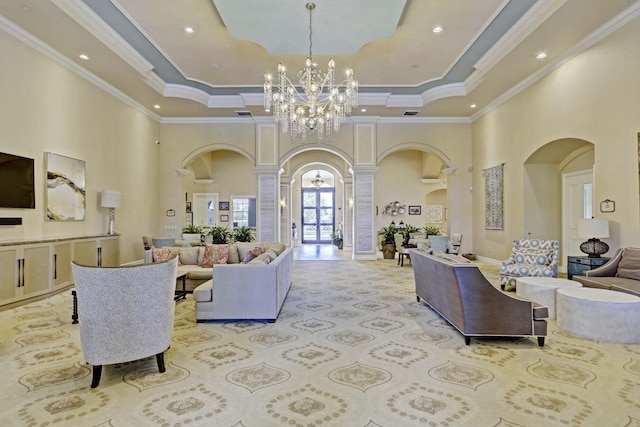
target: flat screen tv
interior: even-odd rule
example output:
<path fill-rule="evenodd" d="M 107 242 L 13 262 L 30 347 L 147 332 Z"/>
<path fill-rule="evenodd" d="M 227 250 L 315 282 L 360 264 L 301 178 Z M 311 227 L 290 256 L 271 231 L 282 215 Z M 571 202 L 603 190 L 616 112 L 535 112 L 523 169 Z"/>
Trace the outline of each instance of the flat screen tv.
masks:
<path fill-rule="evenodd" d="M 0 153 L 0 208 L 24 208 L 35 209 L 34 170 L 34 159 L 23 157 L 5 153 Z"/>

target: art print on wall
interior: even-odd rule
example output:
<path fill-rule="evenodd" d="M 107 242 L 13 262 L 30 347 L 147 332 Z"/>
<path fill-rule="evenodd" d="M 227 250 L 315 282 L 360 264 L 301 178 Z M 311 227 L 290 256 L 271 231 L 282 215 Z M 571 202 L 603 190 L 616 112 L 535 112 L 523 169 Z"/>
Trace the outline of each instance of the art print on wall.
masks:
<path fill-rule="evenodd" d="M 50 221 L 85 221 L 86 207 L 85 168 L 85 161 L 50 153 L 45 153 L 46 159 L 46 190 L 45 194 L 47 210 L 46 211 L 46 219 Z"/>
<path fill-rule="evenodd" d="M 428 224 L 441 224 L 443 221 L 443 205 L 425 205 L 425 222 Z"/>
<path fill-rule="evenodd" d="M 502 164 L 488 169 L 484 170 L 485 184 L 485 229 L 490 230 L 504 230 L 503 217 L 503 172 L 504 164 Z"/>

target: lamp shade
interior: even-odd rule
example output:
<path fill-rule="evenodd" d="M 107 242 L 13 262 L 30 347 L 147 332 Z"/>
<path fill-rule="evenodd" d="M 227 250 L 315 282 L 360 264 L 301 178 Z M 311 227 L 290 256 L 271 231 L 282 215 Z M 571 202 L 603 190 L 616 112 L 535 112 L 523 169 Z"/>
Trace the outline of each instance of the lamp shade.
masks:
<path fill-rule="evenodd" d="M 122 194 L 120 191 L 112 190 L 103 190 L 101 193 L 101 206 L 109 208 L 117 208 L 121 207 L 122 198 Z"/>
<path fill-rule="evenodd" d="M 591 219 L 579 219 L 577 225 L 577 233 L 578 237 L 593 238 L 609 238 L 609 229 L 608 220 L 600 218 L 593 218 Z"/>

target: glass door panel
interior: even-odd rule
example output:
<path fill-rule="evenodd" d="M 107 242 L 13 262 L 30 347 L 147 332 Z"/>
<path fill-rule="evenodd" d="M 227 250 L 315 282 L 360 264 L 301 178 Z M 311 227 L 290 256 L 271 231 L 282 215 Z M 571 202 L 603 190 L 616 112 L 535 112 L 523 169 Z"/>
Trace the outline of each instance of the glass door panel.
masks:
<path fill-rule="evenodd" d="M 302 210 L 303 230 L 302 243 L 331 243 L 331 235 L 335 226 L 334 217 L 335 213 L 334 206 L 334 188 L 306 188 L 302 190 Z"/>

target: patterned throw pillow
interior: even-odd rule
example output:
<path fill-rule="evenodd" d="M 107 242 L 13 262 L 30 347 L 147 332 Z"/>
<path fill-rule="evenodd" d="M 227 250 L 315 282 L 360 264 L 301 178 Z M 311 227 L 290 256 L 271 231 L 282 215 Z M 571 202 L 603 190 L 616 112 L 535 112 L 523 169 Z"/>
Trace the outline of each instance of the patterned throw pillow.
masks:
<path fill-rule="evenodd" d="M 523 250 L 515 253 L 515 260 L 517 264 L 527 264 L 548 265 L 550 261 L 549 259 L 548 252 L 544 252 L 537 250 Z"/>
<path fill-rule="evenodd" d="M 251 250 L 246 252 L 245 256 L 243 260 L 243 263 L 248 263 L 259 256 L 260 255 L 264 252 L 264 247 L 262 246 L 256 246 Z"/>
<path fill-rule="evenodd" d="M 153 258 L 153 262 L 159 262 L 166 261 L 173 258 L 174 256 L 178 256 L 178 265 L 182 265 L 179 258 L 180 248 L 171 248 L 165 247 L 161 248 L 157 248 L 153 247 L 152 250 Z"/>
<path fill-rule="evenodd" d="M 228 259 L 229 253 L 230 244 L 213 244 L 205 243 L 205 247 L 203 259 L 202 263 L 199 265 L 202 267 L 213 267 L 214 264 L 226 264 Z"/>

